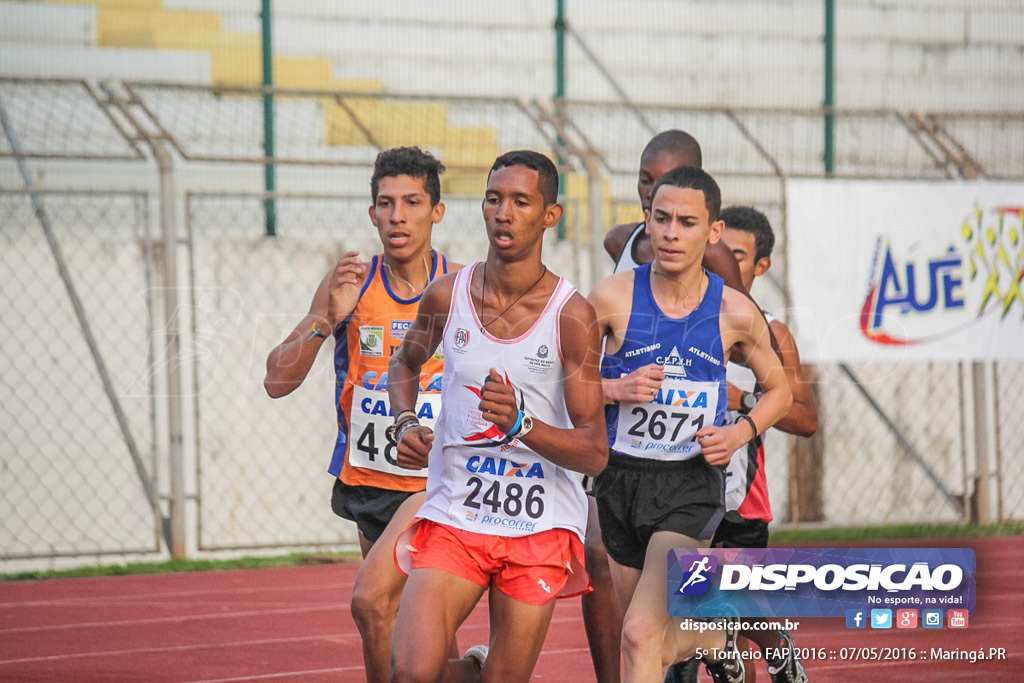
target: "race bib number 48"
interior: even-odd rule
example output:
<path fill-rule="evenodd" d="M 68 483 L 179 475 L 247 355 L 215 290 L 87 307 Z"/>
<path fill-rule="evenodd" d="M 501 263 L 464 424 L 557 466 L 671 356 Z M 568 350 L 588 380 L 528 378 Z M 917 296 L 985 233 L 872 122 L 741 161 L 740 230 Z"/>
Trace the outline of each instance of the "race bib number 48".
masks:
<path fill-rule="evenodd" d="M 412 470 L 400 468 L 397 463 L 396 443 L 387 436 L 387 429 L 393 422 L 386 393 L 367 389 L 361 386 L 354 386 L 350 422 L 348 458 L 351 465 L 400 476 L 427 477 L 427 468 Z M 417 411 L 422 425 L 433 429 L 440 406 L 440 394 L 429 394 L 419 393 Z"/>

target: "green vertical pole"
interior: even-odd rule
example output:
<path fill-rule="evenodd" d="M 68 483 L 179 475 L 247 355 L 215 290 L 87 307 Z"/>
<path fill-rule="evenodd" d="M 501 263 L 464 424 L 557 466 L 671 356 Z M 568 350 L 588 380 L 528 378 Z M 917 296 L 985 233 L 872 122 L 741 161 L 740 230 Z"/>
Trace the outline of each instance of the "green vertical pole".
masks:
<path fill-rule="evenodd" d="M 824 118 L 824 169 L 827 176 L 833 175 L 835 170 L 834 128 L 834 116 L 831 109 L 835 105 L 834 88 L 835 68 L 834 64 L 835 48 L 835 0 L 824 0 L 825 6 L 824 67 L 824 106 L 826 110 Z"/>
<path fill-rule="evenodd" d="M 272 36 L 271 0 L 261 0 L 262 52 L 262 67 L 264 136 L 263 143 L 265 160 L 264 165 L 264 180 L 267 196 L 264 200 L 266 235 L 271 237 L 276 236 L 276 201 L 272 195 L 276 190 L 276 168 L 273 161 L 275 155 L 274 118 L 273 96 L 271 90 L 273 86 L 273 61 Z"/>
<path fill-rule="evenodd" d="M 556 19 L 555 23 L 556 55 L 556 84 L 555 100 L 556 112 L 560 119 L 564 116 L 564 100 L 566 92 L 565 29 L 566 31 L 565 0 L 556 0 Z M 567 237 L 564 214 L 557 227 L 557 235 L 558 241 L 563 241 Z M 563 196 L 565 192 L 565 182 L 564 173 L 559 173 L 559 195 Z M 559 152 L 556 160 L 560 169 L 563 165 L 563 160 Z M 560 147 L 562 142 L 560 137 L 558 141 Z"/>

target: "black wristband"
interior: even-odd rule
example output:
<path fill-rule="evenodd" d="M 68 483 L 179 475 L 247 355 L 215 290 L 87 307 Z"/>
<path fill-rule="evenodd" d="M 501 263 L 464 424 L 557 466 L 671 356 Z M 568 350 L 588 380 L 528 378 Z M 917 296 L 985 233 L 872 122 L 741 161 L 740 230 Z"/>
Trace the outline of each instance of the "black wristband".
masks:
<path fill-rule="evenodd" d="M 737 423 L 741 420 L 746 421 L 750 426 L 753 432 L 753 434 L 750 440 L 757 438 L 758 434 L 758 429 L 755 422 L 749 415 L 743 414 L 739 414 L 737 417 Z"/>

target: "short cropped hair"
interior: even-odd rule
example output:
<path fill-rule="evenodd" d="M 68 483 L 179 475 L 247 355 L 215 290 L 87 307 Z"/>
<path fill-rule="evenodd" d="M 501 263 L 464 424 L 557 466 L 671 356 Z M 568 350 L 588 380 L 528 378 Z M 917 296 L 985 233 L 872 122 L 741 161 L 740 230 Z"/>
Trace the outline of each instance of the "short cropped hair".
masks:
<path fill-rule="evenodd" d="M 381 151 L 375 161 L 371 178 L 371 196 L 374 203 L 377 201 L 380 179 L 405 175 L 423 180 L 424 188 L 430 197 L 432 205 L 438 205 L 441 195 L 440 176 L 445 170 L 444 165 L 429 153 L 415 146 L 411 147 L 399 147 Z"/>
<path fill-rule="evenodd" d="M 666 153 L 670 154 L 674 157 L 687 160 L 686 165 L 702 168 L 702 150 L 697 140 L 687 132 L 675 129 L 670 129 L 657 134 L 648 142 L 643 151 L 641 158 L 651 155 Z"/>
<path fill-rule="evenodd" d="M 730 206 L 721 211 L 720 218 L 727 228 L 735 229 L 752 234 L 755 238 L 755 261 L 771 256 L 775 241 L 775 237 L 769 221 L 763 213 L 749 206 Z"/>
<path fill-rule="evenodd" d="M 667 185 L 684 189 L 691 189 L 704 192 L 705 203 L 709 216 L 709 224 L 718 221 L 721 208 L 721 192 L 714 178 L 700 168 L 689 166 L 683 166 L 674 169 L 661 176 L 654 185 L 651 193 L 652 203 L 660 188 Z"/>
<path fill-rule="evenodd" d="M 558 193 L 559 177 L 557 169 L 552 161 L 544 155 L 534 151 L 526 150 L 517 150 L 500 155 L 495 161 L 489 172 L 488 177 L 496 171 L 502 168 L 521 165 L 538 172 L 538 186 L 543 199 L 546 205 L 555 204 L 558 199 Z"/>

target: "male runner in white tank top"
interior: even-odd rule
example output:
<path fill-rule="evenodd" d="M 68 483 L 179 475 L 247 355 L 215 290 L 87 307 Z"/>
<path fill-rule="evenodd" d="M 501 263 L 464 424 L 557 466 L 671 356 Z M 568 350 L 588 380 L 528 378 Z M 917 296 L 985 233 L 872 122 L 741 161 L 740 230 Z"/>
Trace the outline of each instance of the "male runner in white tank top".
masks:
<path fill-rule="evenodd" d="M 393 676 L 399 680 L 475 680 L 528 681 L 539 655 L 557 596 L 577 595 L 589 589 L 582 554 L 582 537 L 586 521 L 585 497 L 573 471 L 594 476 L 604 468 L 608 457 L 598 367 L 599 350 L 593 307 L 563 279 L 548 271 L 541 261 L 543 231 L 557 224 L 562 212 L 557 200 L 557 171 L 549 159 L 535 152 L 512 152 L 498 158 L 489 175 L 483 210 L 489 241 L 488 258 L 456 275 L 438 278 L 425 292 L 416 318 L 389 366 L 389 388 L 400 467 L 428 467 L 427 497 L 414 524 L 396 545 L 396 561 L 409 575 L 393 638 Z M 445 356 L 442 409 L 434 431 L 419 425 L 414 413 L 420 369 L 440 342 Z M 489 654 L 475 647 L 461 660 L 446 661 L 447 646 L 488 587 L 491 625 Z"/>

